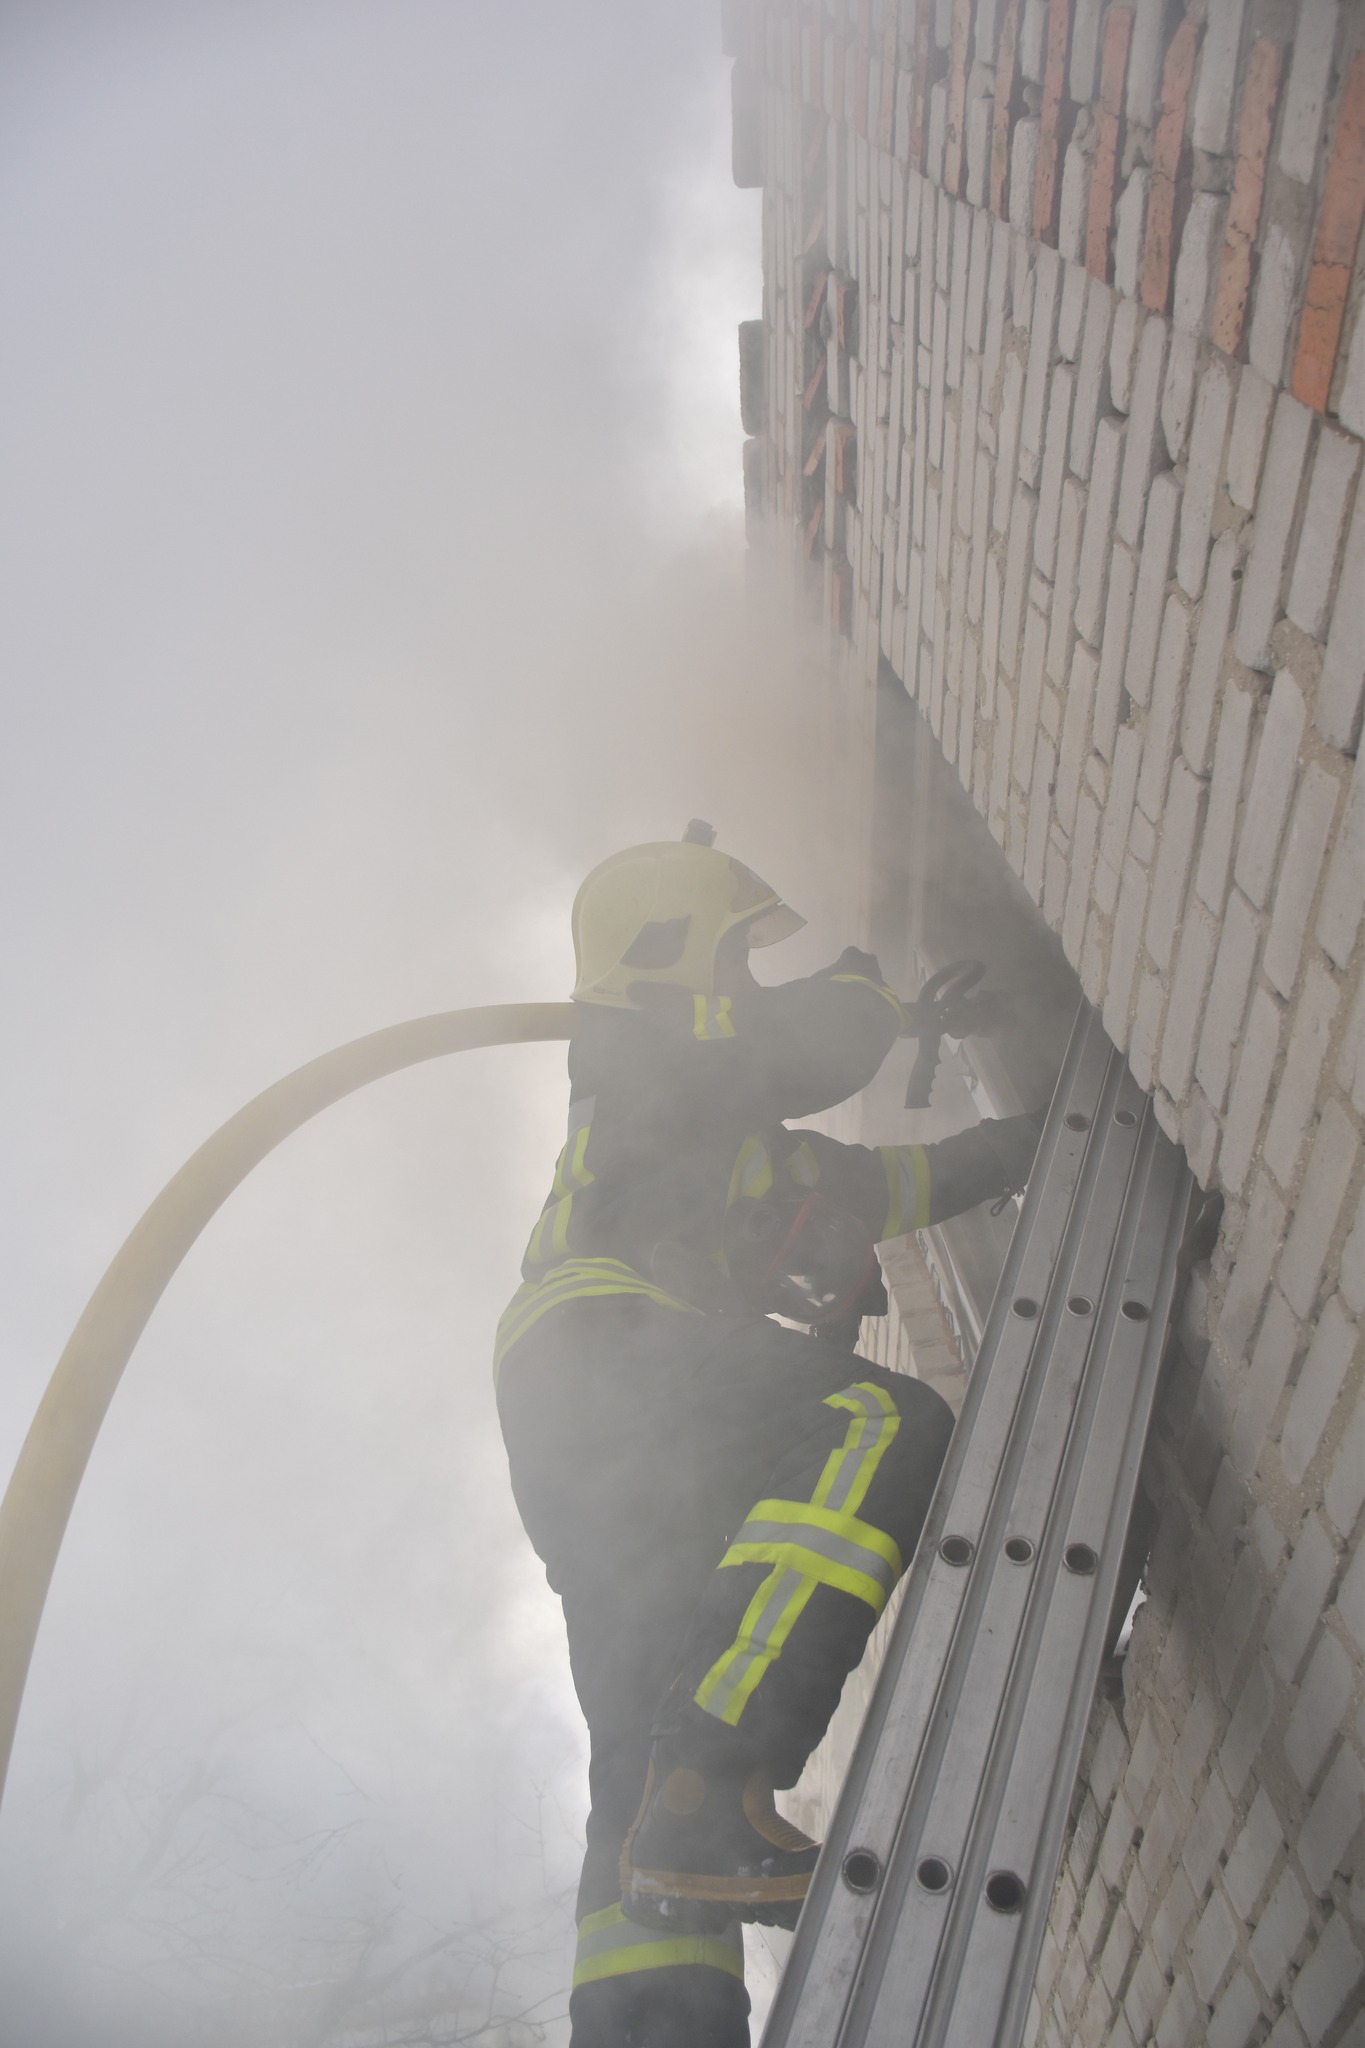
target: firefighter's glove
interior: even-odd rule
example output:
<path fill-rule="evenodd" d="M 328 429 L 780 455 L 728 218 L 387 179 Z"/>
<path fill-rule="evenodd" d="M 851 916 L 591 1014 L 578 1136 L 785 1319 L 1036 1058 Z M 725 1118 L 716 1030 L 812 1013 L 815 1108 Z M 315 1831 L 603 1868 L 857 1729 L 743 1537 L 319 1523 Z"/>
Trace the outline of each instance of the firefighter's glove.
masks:
<path fill-rule="evenodd" d="M 931 1147 L 932 1222 L 939 1223 L 987 1201 L 1002 1205 L 1026 1185 L 1041 1131 L 1037 1118 L 1025 1115 L 1004 1119 L 986 1120 Z"/>
<path fill-rule="evenodd" d="M 1042 1115 L 1031 1113 L 1008 1118 L 984 1121 L 979 1128 L 998 1165 L 1001 1184 L 998 1191 L 1000 1198 L 1007 1199 L 1021 1191 L 1027 1183 L 1041 1134 Z"/>
<path fill-rule="evenodd" d="M 878 960 L 875 955 L 851 946 L 845 948 L 837 960 L 825 972 L 831 977 L 849 975 L 863 976 L 878 987 L 884 986 L 884 977 Z"/>
<path fill-rule="evenodd" d="M 906 1020 L 903 1035 L 932 1038 L 945 1036 L 960 1040 L 971 1035 L 999 1029 L 1005 1011 L 997 992 L 977 990 L 986 969 L 982 961 L 963 959 L 941 970 L 926 982 L 915 999 L 904 1005 Z"/>

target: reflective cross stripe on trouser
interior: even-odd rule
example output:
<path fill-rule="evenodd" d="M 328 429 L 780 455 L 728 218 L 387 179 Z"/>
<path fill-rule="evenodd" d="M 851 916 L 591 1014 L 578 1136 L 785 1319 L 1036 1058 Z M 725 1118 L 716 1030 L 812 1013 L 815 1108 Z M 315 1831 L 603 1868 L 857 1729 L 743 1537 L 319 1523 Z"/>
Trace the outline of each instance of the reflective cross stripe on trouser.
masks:
<path fill-rule="evenodd" d="M 719 1935 L 665 1935 L 626 1919 L 619 1902 L 587 1915 L 579 1924 L 573 1980 L 573 1990 L 600 1980 L 671 1967 L 708 1967 L 742 1980 L 745 1972 L 740 1924 L 733 1922 Z"/>
<path fill-rule="evenodd" d="M 875 1622 L 900 1575 L 903 1563 L 895 1539 L 855 1514 L 900 1426 L 901 1417 L 889 1395 L 874 1383 L 864 1381 L 826 1398 L 825 1406 L 853 1411 L 843 1442 L 827 1459 L 810 1503 L 770 1498 L 757 1504 L 722 1559 L 720 1569 L 758 1563 L 772 1565 L 752 1597 L 733 1642 L 712 1665 L 695 1691 L 696 1704 L 717 1718 L 736 1726 L 759 1680 L 781 1654 L 791 1632 L 820 1584 L 831 1587 L 866 1603 Z"/>
<path fill-rule="evenodd" d="M 900 1415 L 884 1390 L 871 1383 L 858 1383 L 825 1399 L 825 1407 L 850 1409 L 854 1418 L 842 1445 L 830 1454 L 812 1497 L 815 1505 L 852 1514 L 861 1506 L 883 1456 L 900 1426 Z"/>

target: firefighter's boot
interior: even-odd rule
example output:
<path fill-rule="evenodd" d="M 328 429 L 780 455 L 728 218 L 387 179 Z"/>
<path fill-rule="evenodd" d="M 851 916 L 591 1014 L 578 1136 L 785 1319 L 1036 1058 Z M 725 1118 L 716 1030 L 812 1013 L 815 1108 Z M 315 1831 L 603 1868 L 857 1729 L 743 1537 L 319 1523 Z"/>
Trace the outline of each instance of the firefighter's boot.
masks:
<path fill-rule="evenodd" d="M 627 1916 L 644 1924 L 688 1932 L 717 1932 L 733 1919 L 794 1929 L 818 1854 L 818 1845 L 776 1811 L 770 1779 L 747 1752 L 701 1762 L 678 1741 L 665 1739 L 654 1743 L 642 1804 L 624 1843 L 621 1859 L 622 1906 Z"/>

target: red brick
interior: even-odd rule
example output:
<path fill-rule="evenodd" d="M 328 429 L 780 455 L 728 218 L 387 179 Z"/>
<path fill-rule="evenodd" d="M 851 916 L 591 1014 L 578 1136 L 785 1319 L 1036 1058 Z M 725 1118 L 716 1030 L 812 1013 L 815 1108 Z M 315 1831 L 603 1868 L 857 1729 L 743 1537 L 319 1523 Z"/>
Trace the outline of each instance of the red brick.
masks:
<path fill-rule="evenodd" d="M 834 478 L 836 491 L 849 502 L 853 502 L 856 494 L 857 454 L 856 429 L 852 422 L 840 421 L 835 423 Z"/>
<path fill-rule="evenodd" d="M 877 148 L 890 153 L 893 143 L 898 44 L 899 10 L 897 6 L 886 6 L 883 30 L 880 78 L 880 97 L 877 132 Z"/>
<path fill-rule="evenodd" d="M 927 109 L 930 78 L 934 0 L 917 0 L 912 83 L 912 100 L 910 146 L 910 162 L 917 171 L 923 168 L 924 145 L 927 122 Z"/>
<path fill-rule="evenodd" d="M 846 278 L 837 278 L 835 292 L 835 331 L 838 345 L 845 350 L 851 349 L 852 317 L 857 304 L 857 287 L 853 280 Z"/>
<path fill-rule="evenodd" d="M 1049 245 L 1056 246 L 1062 155 L 1069 139 L 1069 120 L 1063 120 L 1070 107 L 1066 97 L 1066 80 L 1071 18 L 1071 0 L 1049 0 L 1037 167 L 1034 190 L 1033 228 L 1035 236 Z"/>
<path fill-rule="evenodd" d="M 855 78 L 855 95 L 853 113 L 854 126 L 859 135 L 867 137 L 867 109 L 870 63 L 872 0 L 859 0 Z"/>
<path fill-rule="evenodd" d="M 1122 137 L 1123 97 L 1133 18 L 1131 7 L 1111 8 L 1105 24 L 1099 97 L 1096 109 L 1097 129 L 1089 192 L 1084 262 L 1088 271 L 1107 283 L 1109 276 L 1109 240 L 1112 226 L 1115 182 Z"/>
<path fill-rule="evenodd" d="M 955 196 L 960 190 L 965 143 L 964 133 L 967 77 L 969 66 L 973 0 L 954 0 L 951 37 L 951 53 L 947 105 L 945 154 L 943 178 L 944 188 Z"/>
<path fill-rule="evenodd" d="M 1163 69 L 1160 113 L 1154 137 L 1146 230 L 1140 284 L 1141 301 L 1152 311 L 1163 314 L 1167 309 L 1175 257 L 1178 193 L 1182 168 L 1187 107 L 1200 38 L 1200 26 L 1188 16 L 1180 24 L 1168 48 Z"/>
<path fill-rule="evenodd" d="M 1008 0 L 997 52 L 990 175 L 990 209 L 999 219 L 1007 216 L 1009 157 L 1013 124 L 1018 110 L 1018 35 L 1021 0 Z"/>
<path fill-rule="evenodd" d="M 1327 405 L 1356 250 L 1365 213 L 1365 51 L 1354 58 L 1343 95 L 1319 215 L 1292 379 L 1293 394 L 1303 403 L 1323 412 Z"/>
<path fill-rule="evenodd" d="M 1244 324 L 1250 286 L 1252 253 L 1259 224 L 1267 162 L 1283 65 L 1283 47 L 1266 37 L 1254 43 L 1248 62 L 1239 129 L 1235 170 L 1211 328 L 1212 343 L 1230 355 L 1237 352 Z"/>

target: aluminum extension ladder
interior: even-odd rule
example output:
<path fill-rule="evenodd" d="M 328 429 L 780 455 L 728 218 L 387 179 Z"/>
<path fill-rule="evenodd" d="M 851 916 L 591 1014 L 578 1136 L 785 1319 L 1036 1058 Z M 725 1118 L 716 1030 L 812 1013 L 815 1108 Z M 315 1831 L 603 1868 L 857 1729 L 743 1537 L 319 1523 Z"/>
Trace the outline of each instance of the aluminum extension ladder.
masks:
<path fill-rule="evenodd" d="M 1088 1005 L 1081 1007 L 949 1455 L 909 1575 L 906 1592 L 763 2038 L 764 2048 L 1013 2048 L 1022 2038 L 1151 1415 L 1194 1194 L 1191 1172 Z"/>

